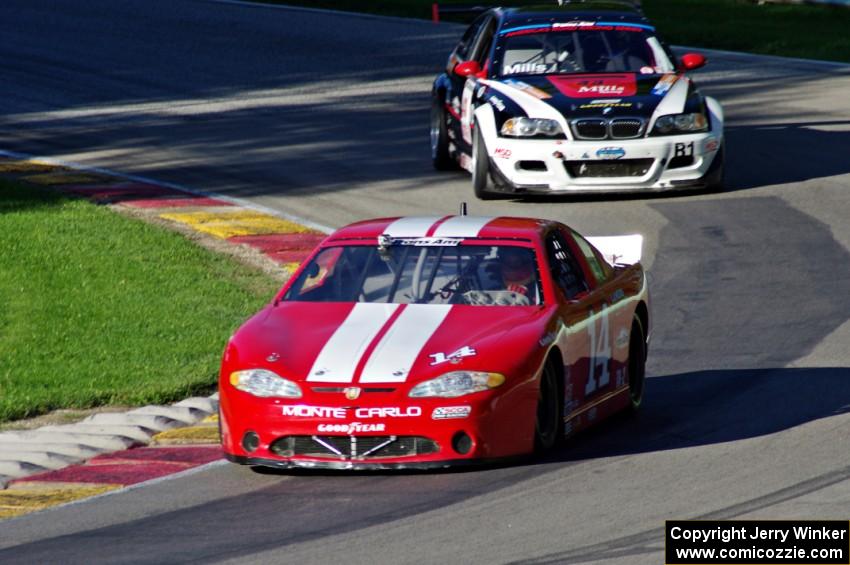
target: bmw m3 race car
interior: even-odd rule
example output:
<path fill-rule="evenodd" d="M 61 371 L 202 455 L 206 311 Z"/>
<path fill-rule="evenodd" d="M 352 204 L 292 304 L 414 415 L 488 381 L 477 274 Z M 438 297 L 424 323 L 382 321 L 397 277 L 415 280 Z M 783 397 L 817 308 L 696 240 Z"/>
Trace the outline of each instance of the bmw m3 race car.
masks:
<path fill-rule="evenodd" d="M 349 225 L 326 238 L 271 302 L 242 326 L 226 345 L 219 381 L 221 438 L 224 452 L 231 461 L 248 465 L 353 469 L 436 467 L 520 456 L 551 448 L 562 438 L 618 410 L 637 409 L 643 396 L 645 363 L 651 324 L 646 276 L 639 262 L 641 236 L 624 236 L 597 240 L 606 254 L 571 229 L 553 221 L 507 217 L 489 218 L 465 216 L 411 217 L 371 220 Z"/>
<path fill-rule="evenodd" d="M 471 173 L 474 190 L 479 199 L 537 194 L 657 191 L 684 189 L 720 190 L 724 179 L 723 112 L 717 100 L 702 95 L 685 73 L 705 65 L 705 57 L 691 52 L 677 59 L 642 13 L 629 2 L 608 1 L 520 8 L 494 8 L 479 15 L 450 55 L 445 72 L 436 79 L 432 87 L 431 144 L 433 165 L 439 170 L 460 166 Z"/>

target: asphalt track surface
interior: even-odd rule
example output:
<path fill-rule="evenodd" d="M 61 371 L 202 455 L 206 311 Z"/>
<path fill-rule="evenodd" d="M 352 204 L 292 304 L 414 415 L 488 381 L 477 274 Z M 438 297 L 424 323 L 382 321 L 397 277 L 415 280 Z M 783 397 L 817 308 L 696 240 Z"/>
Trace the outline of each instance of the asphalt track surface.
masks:
<path fill-rule="evenodd" d="M 664 519 L 700 518 L 847 519 L 850 501 L 850 187 L 850 67 L 716 53 L 697 79 L 727 110 L 728 190 L 721 194 L 482 203 L 474 200 L 465 174 L 432 172 L 427 155 L 428 90 L 459 30 L 454 26 L 187 0 L 5 0 L 0 7 L 0 147 L 115 169 L 239 197 L 329 226 L 378 215 L 454 212 L 460 200 L 470 200 L 473 213 L 556 217 L 590 235 L 642 232 L 646 237 L 645 261 L 651 268 L 655 318 L 645 409 L 637 420 L 617 419 L 571 441 L 548 459 L 489 469 L 443 473 L 372 474 L 260 473 L 228 464 L 214 465 L 188 475 L 0 523 L 0 563 L 272 562 L 423 563 L 661 563 Z"/>

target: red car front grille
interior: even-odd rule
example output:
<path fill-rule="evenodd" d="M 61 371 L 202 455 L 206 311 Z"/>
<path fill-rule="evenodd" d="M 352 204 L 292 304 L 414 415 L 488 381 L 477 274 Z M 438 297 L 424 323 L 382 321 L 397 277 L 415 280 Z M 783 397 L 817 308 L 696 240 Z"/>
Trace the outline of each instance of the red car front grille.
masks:
<path fill-rule="evenodd" d="M 431 439 L 418 436 L 385 436 L 315 435 L 313 436 L 285 436 L 274 441 L 270 447 L 271 452 L 282 457 L 302 456 L 337 459 L 370 459 L 413 456 L 439 452 L 439 445 Z"/>

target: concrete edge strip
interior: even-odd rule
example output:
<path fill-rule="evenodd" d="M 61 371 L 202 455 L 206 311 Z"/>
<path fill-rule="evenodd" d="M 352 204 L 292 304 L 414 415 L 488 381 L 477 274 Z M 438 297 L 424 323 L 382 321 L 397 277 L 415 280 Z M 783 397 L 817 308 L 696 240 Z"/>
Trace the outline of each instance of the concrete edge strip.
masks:
<path fill-rule="evenodd" d="M 156 180 L 149 177 L 122 173 L 105 168 L 89 166 L 65 160 L 0 149 L 0 156 L 31 161 L 35 163 L 59 166 L 77 170 L 111 176 L 131 181 L 156 185 L 200 196 L 215 198 L 249 209 L 300 224 L 326 234 L 330 234 L 335 229 L 291 214 L 278 211 L 246 200 L 209 191 L 204 191 L 188 187 L 180 184 Z"/>
<path fill-rule="evenodd" d="M 121 486 L 96 495 L 58 504 L 48 507 L 5 519 L 2 523 L 7 523 L 30 516 L 37 513 L 42 513 L 52 511 L 60 508 L 94 500 L 152 485 L 169 480 L 190 476 L 216 467 L 223 466 L 229 463 L 226 459 L 221 459 L 203 464 L 171 474 L 126 486 Z"/>

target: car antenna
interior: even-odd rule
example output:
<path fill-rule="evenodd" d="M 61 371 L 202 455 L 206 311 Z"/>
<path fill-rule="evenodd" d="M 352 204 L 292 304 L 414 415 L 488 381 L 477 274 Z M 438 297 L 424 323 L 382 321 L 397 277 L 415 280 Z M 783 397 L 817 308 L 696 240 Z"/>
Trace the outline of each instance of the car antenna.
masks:
<path fill-rule="evenodd" d="M 460 206 L 459 215 L 462 216 L 467 216 L 467 204 L 464 200 L 464 202 L 461 202 Z"/>

